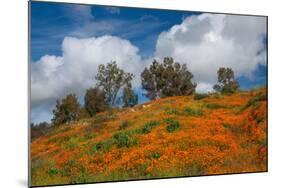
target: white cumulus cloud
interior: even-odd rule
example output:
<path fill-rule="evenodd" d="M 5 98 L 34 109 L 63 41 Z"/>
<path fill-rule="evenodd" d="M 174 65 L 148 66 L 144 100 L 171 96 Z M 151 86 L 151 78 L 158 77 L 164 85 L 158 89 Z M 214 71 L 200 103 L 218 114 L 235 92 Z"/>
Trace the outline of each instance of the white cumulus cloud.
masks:
<path fill-rule="evenodd" d="M 176 60 L 182 63 L 186 63 L 191 72 L 194 74 L 194 79 L 198 84 L 197 91 L 210 91 L 210 85 L 213 85 L 216 81 L 216 74 L 219 67 L 231 67 L 235 72 L 236 76 L 242 76 L 251 77 L 253 72 L 255 71 L 259 64 L 264 65 L 266 64 L 266 50 L 264 42 L 264 38 L 266 35 L 266 18 L 262 17 L 215 14 L 203 14 L 199 15 L 196 15 L 185 18 L 181 24 L 175 25 L 167 31 L 162 32 L 159 36 L 157 42 L 155 56 L 162 58 L 166 56 L 174 57 Z"/>
<path fill-rule="evenodd" d="M 54 104 L 55 100 L 64 96 L 69 93 L 74 93 L 81 97 L 83 97 L 85 90 L 95 85 L 95 76 L 97 72 L 99 64 L 105 64 L 111 61 L 116 61 L 118 66 L 126 71 L 135 74 L 135 78 L 133 82 L 134 86 L 136 87 L 140 86 L 140 71 L 143 69 L 140 56 L 138 54 L 138 48 L 133 45 L 127 40 L 111 36 L 101 36 L 103 37 L 81 39 L 70 37 L 65 37 L 62 44 L 62 56 L 56 56 L 46 55 L 42 57 L 38 61 L 31 64 L 31 97 L 32 111 L 34 112 L 38 111 L 37 109 L 42 109 L 42 105 L 50 106 L 50 103 Z"/>

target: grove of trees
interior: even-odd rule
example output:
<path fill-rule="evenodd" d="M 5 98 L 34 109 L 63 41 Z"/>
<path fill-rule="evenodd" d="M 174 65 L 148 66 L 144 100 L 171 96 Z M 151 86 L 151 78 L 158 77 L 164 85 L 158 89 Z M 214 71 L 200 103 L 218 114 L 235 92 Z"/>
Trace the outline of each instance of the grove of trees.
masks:
<path fill-rule="evenodd" d="M 196 84 L 192 82 L 193 75 L 187 68 L 186 64 L 181 65 L 180 63 L 174 62 L 173 58 L 169 57 L 165 57 L 163 63 L 159 63 L 158 61 L 154 60 L 152 64 L 151 64 L 149 68 L 145 68 L 141 75 L 142 88 L 148 92 L 144 95 L 152 100 L 158 98 L 173 96 L 177 96 L 190 95 L 195 92 Z"/>
<path fill-rule="evenodd" d="M 99 65 L 97 75 L 95 75 L 96 85 L 86 90 L 84 98 L 84 105 L 81 106 L 76 95 L 74 94 L 70 94 L 61 99 L 56 101 L 55 109 L 53 111 L 52 125 L 57 126 L 69 122 L 75 121 L 85 117 L 91 117 L 110 108 L 117 106 L 128 107 L 132 107 L 138 103 L 138 94 L 133 90 L 132 81 L 134 76 L 131 72 L 126 72 L 117 66 L 117 62 L 114 61 L 104 64 Z M 187 96 L 195 93 L 195 89 L 197 84 L 192 81 L 193 75 L 187 68 L 186 64 L 182 64 L 175 62 L 173 58 L 169 57 L 165 57 L 162 62 L 154 60 L 151 65 L 143 70 L 141 74 L 141 86 L 146 92 L 144 95 L 151 100 L 172 96 Z M 223 94 L 232 94 L 239 89 L 239 83 L 235 80 L 234 71 L 230 68 L 221 67 L 217 72 L 218 79 L 218 83 L 213 86 L 214 90 Z M 36 134 L 40 134 L 35 126 L 32 123 L 32 128 Z M 46 124 L 40 126 L 43 127 L 47 127 Z"/>

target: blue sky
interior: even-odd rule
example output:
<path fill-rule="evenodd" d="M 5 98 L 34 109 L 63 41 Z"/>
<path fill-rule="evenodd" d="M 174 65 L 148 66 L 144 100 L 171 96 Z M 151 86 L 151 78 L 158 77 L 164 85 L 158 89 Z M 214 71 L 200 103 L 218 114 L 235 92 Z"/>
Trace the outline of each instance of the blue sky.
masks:
<path fill-rule="evenodd" d="M 102 22 L 115 23 L 116 29 L 112 30 L 104 28 L 94 32 L 86 31 L 82 34 L 72 32 L 83 25 L 88 20 L 80 20 L 74 17 L 76 13 L 71 11 L 75 5 L 73 4 L 50 3 L 32 2 L 31 9 L 31 20 L 32 18 L 31 27 L 31 56 L 33 61 L 37 60 L 41 57 L 46 54 L 61 55 L 61 44 L 65 36 L 73 36 L 84 37 L 101 36 L 106 34 L 128 39 L 135 45 L 139 47 L 141 55 L 145 57 L 152 55 L 158 35 L 164 30 L 168 29 L 173 25 L 181 23 L 183 18 L 197 13 L 193 12 L 171 11 L 144 9 L 136 9 L 121 7 L 123 8 L 98 6 L 91 6 L 92 21 L 97 22 Z M 107 9 L 117 9 L 120 11 L 114 12 Z"/>
<path fill-rule="evenodd" d="M 187 65 L 194 75 L 194 81 L 198 83 L 197 92 L 204 92 L 211 91 L 216 79 L 216 70 L 222 66 L 232 67 L 235 71 L 241 88 L 246 90 L 266 84 L 267 73 L 266 50 L 266 22 L 264 17 L 225 15 L 207 15 L 198 12 L 194 12 L 116 7 L 112 7 L 40 2 L 31 2 L 31 109 L 32 122 L 50 121 L 55 100 L 64 96 L 69 93 L 77 93 L 81 103 L 85 90 L 95 84 L 94 77 L 98 64 L 104 64 L 111 60 L 116 60 L 120 67 L 135 74 L 135 79 L 133 83 L 138 94 L 140 103 L 149 100 L 142 95 L 143 91 L 140 84 L 140 73 L 154 58 L 160 59 L 166 56 L 171 56 L 178 61 Z"/>

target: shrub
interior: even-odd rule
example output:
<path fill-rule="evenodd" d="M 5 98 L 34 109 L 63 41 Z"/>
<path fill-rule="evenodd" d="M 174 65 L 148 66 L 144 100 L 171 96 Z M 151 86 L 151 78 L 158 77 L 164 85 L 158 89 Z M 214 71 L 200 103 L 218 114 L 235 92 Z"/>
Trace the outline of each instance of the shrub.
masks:
<path fill-rule="evenodd" d="M 186 107 L 184 111 L 184 114 L 187 116 L 202 116 L 203 114 L 203 110 L 200 108 L 194 108 Z"/>
<path fill-rule="evenodd" d="M 117 132 L 114 136 L 113 134 L 114 142 L 118 148 L 123 147 L 129 147 L 135 145 L 139 144 L 138 143 L 137 139 L 136 139 L 132 137 L 129 134 L 122 132 L 118 133 Z"/>
<path fill-rule="evenodd" d="M 247 104 L 246 104 L 240 108 L 239 112 L 242 112 L 249 107 L 252 106 L 255 108 L 256 108 L 260 105 L 258 104 L 260 100 L 261 101 L 267 100 L 267 95 L 265 94 L 259 94 L 255 96 L 248 100 Z"/>
<path fill-rule="evenodd" d="M 177 108 L 171 108 L 169 107 L 165 109 L 165 114 L 170 115 L 174 115 L 172 114 L 176 115 L 179 115 L 180 113 Z"/>
<path fill-rule="evenodd" d="M 75 121 L 80 119 L 81 115 L 81 110 L 80 105 L 78 101 L 77 96 L 74 94 L 70 94 L 68 95 L 60 101 L 61 100 L 57 100 L 56 103 L 55 109 L 53 111 L 53 116 L 52 121 L 54 125 L 59 125 L 70 122 Z"/>
<path fill-rule="evenodd" d="M 59 170 L 53 167 L 51 168 L 50 169 L 48 172 L 50 175 L 55 175 L 59 173 Z"/>
<path fill-rule="evenodd" d="M 108 107 L 105 101 L 105 95 L 104 91 L 100 89 L 97 87 L 93 88 L 91 88 L 87 90 L 85 96 L 84 95 L 85 107 L 86 111 L 88 112 L 90 116 L 92 116 L 96 115 L 96 113 L 105 111 L 107 108 Z"/>
<path fill-rule="evenodd" d="M 185 167 L 187 168 L 186 175 L 189 176 L 195 176 L 204 175 L 205 172 L 206 174 L 206 169 L 202 166 L 204 165 L 202 165 L 197 162 L 193 162 L 189 164 Z"/>
<path fill-rule="evenodd" d="M 113 139 L 110 139 L 96 143 L 91 149 L 90 152 L 93 153 L 91 152 L 104 151 L 108 151 L 114 143 Z"/>
<path fill-rule="evenodd" d="M 145 123 L 141 129 L 140 128 L 140 133 L 145 134 L 150 133 L 152 129 L 160 124 L 158 121 L 152 121 Z"/>
<path fill-rule="evenodd" d="M 152 159 L 157 159 L 161 157 L 161 155 L 160 154 L 156 152 L 157 153 L 152 153 L 150 157 Z"/>
<path fill-rule="evenodd" d="M 119 127 L 120 130 L 125 129 L 129 127 L 131 123 L 129 121 L 125 120 L 126 121 L 123 121 Z"/>
<path fill-rule="evenodd" d="M 66 145 L 65 149 L 71 150 L 77 147 L 78 145 L 79 139 L 76 137 L 71 137 L 66 144 Z"/>
<path fill-rule="evenodd" d="M 35 140 L 35 139 L 45 135 L 49 133 L 52 129 L 52 127 L 47 122 L 43 122 L 38 124 L 31 123 L 31 127 L 30 131 L 31 135 L 31 141 Z"/>
<path fill-rule="evenodd" d="M 204 105 L 206 106 L 205 107 L 209 109 L 215 109 L 224 108 L 226 107 L 215 103 L 208 103 Z"/>
<path fill-rule="evenodd" d="M 166 130 L 171 133 L 172 132 L 173 132 L 179 128 L 180 127 L 180 123 L 177 121 L 173 119 L 169 118 L 165 119 L 165 121 L 167 124 Z"/>
<path fill-rule="evenodd" d="M 208 94 L 200 93 L 195 93 L 194 98 L 194 100 L 200 100 L 205 98 L 208 97 Z"/>

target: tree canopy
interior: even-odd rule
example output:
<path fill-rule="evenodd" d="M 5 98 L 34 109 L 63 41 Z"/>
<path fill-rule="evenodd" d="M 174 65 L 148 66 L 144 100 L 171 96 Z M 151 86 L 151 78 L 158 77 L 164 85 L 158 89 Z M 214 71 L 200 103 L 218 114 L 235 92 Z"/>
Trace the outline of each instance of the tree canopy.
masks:
<path fill-rule="evenodd" d="M 120 90 L 120 89 L 124 88 L 127 84 L 131 82 L 134 76 L 132 73 L 128 73 L 118 67 L 115 61 L 111 61 L 113 62 L 108 63 L 105 65 L 101 64 L 98 68 L 98 72 L 95 78 L 96 78 L 97 82 L 97 86 L 102 88 L 105 94 L 105 100 L 108 105 L 113 106 L 117 104 L 118 100 L 118 94 Z"/>
<path fill-rule="evenodd" d="M 91 88 L 87 90 L 85 95 L 84 98 L 84 106 L 86 110 L 90 116 L 94 116 L 96 113 L 100 112 L 105 111 L 108 106 L 107 105 L 105 102 L 105 95 L 104 91 L 97 87 L 93 88 Z"/>
<path fill-rule="evenodd" d="M 239 84 L 235 79 L 234 71 L 230 68 L 221 67 L 217 72 L 218 79 L 218 83 L 214 85 L 213 89 L 224 94 L 231 94 L 235 92 L 239 89 Z"/>
<path fill-rule="evenodd" d="M 52 121 L 54 125 L 58 125 L 63 124 L 69 122 L 78 120 L 80 118 L 81 110 L 80 105 L 77 98 L 75 94 L 70 94 L 68 95 L 60 101 L 61 100 L 57 100 L 56 103 L 55 109 L 53 111 L 53 117 Z"/>
<path fill-rule="evenodd" d="M 192 82 L 193 75 L 187 68 L 186 64 L 181 64 L 177 62 L 174 62 L 173 58 L 169 57 L 165 57 L 162 64 L 156 60 L 153 61 L 149 68 L 145 68 L 141 75 L 142 88 L 146 90 L 145 96 L 151 99 L 153 99 L 171 96 L 177 96 L 190 95 L 195 92 L 196 84 Z"/>

